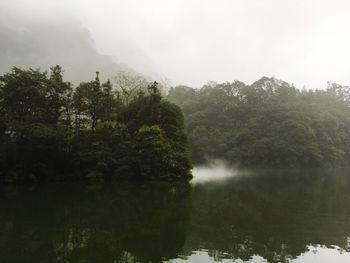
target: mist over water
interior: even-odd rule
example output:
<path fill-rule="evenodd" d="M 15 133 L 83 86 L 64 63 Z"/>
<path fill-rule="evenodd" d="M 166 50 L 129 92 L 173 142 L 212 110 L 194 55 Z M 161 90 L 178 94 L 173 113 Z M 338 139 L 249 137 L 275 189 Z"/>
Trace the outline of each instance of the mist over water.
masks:
<path fill-rule="evenodd" d="M 240 169 L 239 171 L 237 167 L 231 165 L 231 166 L 221 160 L 213 160 L 213 161 L 205 165 L 194 167 L 193 172 L 192 170 L 193 178 L 192 183 L 197 184 L 215 181 L 221 181 L 234 177 L 245 174 L 247 173 L 241 170 Z"/>

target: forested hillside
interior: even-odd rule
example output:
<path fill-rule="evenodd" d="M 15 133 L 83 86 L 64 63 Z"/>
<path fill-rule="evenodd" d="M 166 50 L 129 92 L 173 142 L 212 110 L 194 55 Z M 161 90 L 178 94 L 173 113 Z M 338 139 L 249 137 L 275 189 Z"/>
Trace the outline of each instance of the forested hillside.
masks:
<path fill-rule="evenodd" d="M 300 90 L 285 82 L 270 78 L 263 77 L 250 86 L 238 81 L 231 83 L 210 83 L 204 86 L 199 90 L 184 86 L 179 86 L 171 89 L 167 98 L 181 107 L 185 116 L 185 121 L 191 143 L 194 163 L 200 164 L 214 158 L 222 159 L 232 163 L 244 166 L 285 167 L 324 167 L 346 165 L 350 160 L 350 88 L 334 84 L 328 84 L 327 90 Z"/>
<path fill-rule="evenodd" d="M 98 72 L 95 80 L 83 83 L 76 87 L 63 80 L 63 72 L 60 66 L 51 67 L 50 73 L 32 69 L 26 70 L 15 68 L 10 72 L 0 77 L 0 182 L 73 180 L 90 179 L 112 180 L 121 179 L 189 178 L 191 165 L 182 113 L 179 107 L 163 99 L 155 82 L 147 85 L 137 77 L 127 76 L 115 88 L 110 82 L 100 83 Z M 123 86 L 126 82 L 130 86 Z"/>

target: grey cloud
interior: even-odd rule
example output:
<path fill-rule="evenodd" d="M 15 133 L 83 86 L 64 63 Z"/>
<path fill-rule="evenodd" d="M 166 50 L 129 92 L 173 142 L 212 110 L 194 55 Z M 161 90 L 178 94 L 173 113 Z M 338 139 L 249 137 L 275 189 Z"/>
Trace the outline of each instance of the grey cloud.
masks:
<path fill-rule="evenodd" d="M 198 87 L 210 80 L 221 81 L 232 81 L 236 78 L 250 84 L 262 76 L 274 76 L 295 84 L 298 87 L 323 88 L 328 80 L 349 85 L 350 67 L 350 23 L 347 12 L 350 8 L 350 2 L 343 0 L 248 0 L 127 0 L 80 0 L 72 1 L 16 0 L 23 8 L 14 7 L 8 12 L 18 19 L 22 16 L 38 22 L 13 26 L 12 22 L 1 20 L 1 38 L 9 38 L 5 47 L 6 40 L 1 43 L 2 60 L 27 65 L 40 61 L 45 66 L 53 59 L 66 66 L 66 72 L 71 71 L 72 77 L 79 76 L 86 78 L 83 72 L 90 76 L 96 68 L 108 74 L 122 64 L 126 64 L 137 71 L 155 77 L 167 77 L 175 84 L 182 84 Z M 64 17 L 64 21 L 55 21 L 51 16 L 61 9 L 63 14 L 57 15 L 58 20 L 69 13 L 69 19 Z M 3 6 L 14 6 L 10 0 L 3 0 Z M 12 24 L 11 30 L 3 28 Z M 5 62 L 0 62 L 1 71 Z M 109 57 L 99 55 L 106 53 Z"/>

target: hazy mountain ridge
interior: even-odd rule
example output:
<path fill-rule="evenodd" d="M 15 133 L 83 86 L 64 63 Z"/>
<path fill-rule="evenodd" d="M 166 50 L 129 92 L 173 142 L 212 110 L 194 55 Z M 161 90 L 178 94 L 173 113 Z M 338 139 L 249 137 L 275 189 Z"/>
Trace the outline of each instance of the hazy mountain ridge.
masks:
<path fill-rule="evenodd" d="M 101 79 L 110 78 L 119 70 L 132 70 L 124 64 L 117 63 L 113 57 L 103 55 L 98 52 L 89 31 L 81 25 L 79 21 L 70 17 L 63 17 L 51 19 L 27 18 L 23 18 L 19 19 L 7 14 L 1 21 L 0 28 L 0 73 L 8 72 L 13 66 L 24 68 L 28 67 L 46 69 L 57 64 L 61 65 L 65 70 L 65 75 L 66 79 L 74 83 L 78 83 L 84 80 L 93 78 L 95 71 L 101 71 Z M 0 14 L 7 12 L 4 9 Z"/>

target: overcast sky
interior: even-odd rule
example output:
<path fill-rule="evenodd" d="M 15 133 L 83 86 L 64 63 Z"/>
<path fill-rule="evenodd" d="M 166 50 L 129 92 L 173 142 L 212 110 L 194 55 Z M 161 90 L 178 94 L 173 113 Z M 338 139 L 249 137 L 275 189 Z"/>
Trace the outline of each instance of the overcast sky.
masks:
<path fill-rule="evenodd" d="M 210 80 L 222 82 L 227 81 L 240 80 L 249 84 L 263 76 L 273 76 L 294 84 L 298 87 L 325 88 L 327 80 L 345 85 L 350 85 L 350 1 L 344 0 L 160 0 L 0 0 L 0 8 L 5 8 L 14 16 L 32 16 L 44 19 L 73 17 L 89 30 L 97 48 L 101 54 L 114 56 L 116 60 L 146 74 L 157 74 L 168 78 L 174 85 L 183 84 L 195 87 L 199 87 Z M 0 23 L 6 23 L 4 18 Z"/>

